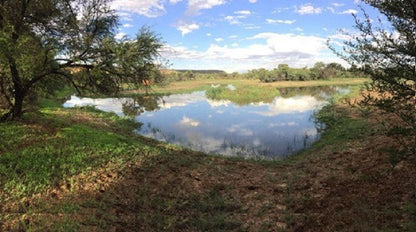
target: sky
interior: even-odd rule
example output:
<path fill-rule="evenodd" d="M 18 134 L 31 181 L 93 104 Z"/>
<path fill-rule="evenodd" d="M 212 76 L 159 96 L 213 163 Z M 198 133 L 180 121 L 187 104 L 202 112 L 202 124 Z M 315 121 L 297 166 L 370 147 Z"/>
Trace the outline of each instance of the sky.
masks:
<path fill-rule="evenodd" d="M 263 68 L 270 69 L 276 68 L 280 64 L 288 64 L 292 67 L 311 67 L 315 63 L 321 61 L 326 63 L 337 62 L 346 66 L 346 62 L 337 57 L 326 45 L 329 38 L 335 45 L 347 39 L 343 31 L 353 32 L 354 20 L 352 14 L 361 12 L 359 5 L 368 10 L 367 6 L 358 0 L 319 0 L 315 1 L 291 0 L 115 0 L 112 4 L 120 18 L 120 26 L 118 30 L 117 39 L 125 36 L 134 37 L 142 26 L 148 26 L 153 31 L 160 36 L 164 46 L 161 52 L 162 57 L 168 61 L 170 69 L 210 69 L 223 70 L 227 72 L 243 72 L 253 69 Z"/>

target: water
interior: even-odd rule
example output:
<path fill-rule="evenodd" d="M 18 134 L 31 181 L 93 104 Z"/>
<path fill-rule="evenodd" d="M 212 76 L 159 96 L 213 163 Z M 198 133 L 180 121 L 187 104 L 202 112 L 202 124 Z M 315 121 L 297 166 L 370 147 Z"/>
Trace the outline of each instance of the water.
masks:
<path fill-rule="evenodd" d="M 338 92 L 348 91 L 344 88 L 334 87 L 310 87 L 308 88 L 294 88 L 280 89 L 281 95 L 276 97 L 271 103 L 251 103 L 243 106 L 239 106 L 227 100 L 216 100 L 206 99 L 205 92 L 201 91 L 185 94 L 178 94 L 160 97 L 112 98 L 93 99 L 89 98 L 80 98 L 73 96 L 63 106 L 68 107 L 91 105 L 105 111 L 112 111 L 119 115 L 127 115 L 144 124 L 136 132 L 142 135 L 166 142 L 183 145 L 192 149 L 209 153 L 221 154 L 227 156 L 236 156 L 248 158 L 273 159 L 285 157 L 295 152 L 308 147 L 319 138 L 318 128 L 313 119 L 314 112 L 320 109 L 326 104 L 329 97 Z M 227 88 L 233 89 L 233 85 Z"/>

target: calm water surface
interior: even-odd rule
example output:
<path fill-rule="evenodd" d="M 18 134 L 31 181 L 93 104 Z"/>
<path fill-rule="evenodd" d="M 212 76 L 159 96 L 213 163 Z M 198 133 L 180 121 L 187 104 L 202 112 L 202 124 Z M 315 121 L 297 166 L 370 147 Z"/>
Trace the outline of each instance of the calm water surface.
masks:
<path fill-rule="evenodd" d="M 92 105 L 101 110 L 114 112 L 119 115 L 127 115 L 142 123 L 141 128 L 137 129 L 137 133 L 142 135 L 171 143 L 183 145 L 192 149 L 209 153 L 217 153 L 228 156 L 238 156 L 248 158 L 272 159 L 281 158 L 308 147 L 319 138 L 317 126 L 314 122 L 313 117 L 314 112 L 322 108 L 326 103 L 329 97 L 338 92 L 349 91 L 345 88 L 335 87 L 306 87 L 304 88 L 295 88 L 279 89 L 281 96 L 277 96 L 271 103 L 258 102 L 240 106 L 227 100 L 220 101 L 207 99 L 203 91 L 159 97 L 142 97 L 117 99 L 113 98 L 94 99 L 90 98 L 81 98 L 74 96 L 63 105 L 67 107 Z M 235 90 L 234 86 L 229 86 L 230 90 Z"/>

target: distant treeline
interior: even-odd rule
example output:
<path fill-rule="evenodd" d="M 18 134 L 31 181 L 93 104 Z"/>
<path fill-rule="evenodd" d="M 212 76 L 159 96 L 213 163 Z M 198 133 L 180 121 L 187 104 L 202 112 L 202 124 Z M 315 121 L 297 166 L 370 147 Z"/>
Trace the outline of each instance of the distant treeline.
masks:
<path fill-rule="evenodd" d="M 226 72 L 222 70 L 185 70 L 175 69 L 177 70 L 172 70 L 174 71 L 182 73 L 191 72 L 195 74 L 226 74 Z"/>
<path fill-rule="evenodd" d="M 288 81 L 323 80 L 321 79 L 340 78 L 360 78 L 365 77 L 362 69 L 355 66 L 352 66 L 348 69 L 337 63 L 332 63 L 326 64 L 322 62 L 317 62 L 313 67 L 309 68 L 306 67 L 302 68 L 293 68 L 286 64 L 279 64 L 277 68 L 269 70 L 263 68 L 250 70 L 246 73 L 239 73 L 235 72 L 230 74 L 220 70 L 162 70 L 165 81 L 182 81 L 196 79 L 258 79 L 263 82 Z"/>
<path fill-rule="evenodd" d="M 323 80 L 323 79 L 338 78 L 357 78 L 364 77 L 363 71 L 355 66 L 353 66 L 348 69 L 337 63 L 332 63 L 326 64 L 322 62 L 317 62 L 313 67 L 309 68 L 292 68 L 285 64 L 279 64 L 278 67 L 272 70 L 261 69 L 257 69 L 249 71 L 247 75 L 253 79 L 258 79 L 264 82 L 287 81 Z"/>

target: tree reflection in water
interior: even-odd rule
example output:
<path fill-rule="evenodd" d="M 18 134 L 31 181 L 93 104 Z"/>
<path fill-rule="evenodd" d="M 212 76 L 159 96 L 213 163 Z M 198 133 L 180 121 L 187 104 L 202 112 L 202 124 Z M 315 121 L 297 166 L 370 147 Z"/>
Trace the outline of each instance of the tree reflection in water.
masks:
<path fill-rule="evenodd" d="M 295 152 L 308 147 L 320 137 L 320 129 L 325 127 L 314 120 L 314 112 L 320 109 L 325 105 L 328 98 L 335 94 L 348 91 L 347 88 L 333 87 L 310 87 L 306 88 L 293 88 L 279 89 L 280 95 L 274 97 L 271 102 L 257 102 L 240 105 L 230 100 L 213 100 L 208 98 L 203 90 L 185 94 L 177 94 L 166 96 L 157 96 L 151 95 L 117 99 L 111 98 L 94 99 L 90 98 L 80 98 L 73 96 L 63 106 L 68 107 L 91 105 L 95 106 L 99 109 L 130 117 L 143 124 L 135 131 L 139 134 L 163 141 L 188 147 L 188 148 L 214 154 L 221 154 L 227 156 L 237 156 L 245 158 L 270 159 L 278 159 L 289 155 Z"/>
<path fill-rule="evenodd" d="M 160 109 L 159 103 L 162 102 L 163 104 L 163 98 L 159 96 L 147 95 L 143 96 L 135 96 L 131 98 L 127 99 L 126 98 L 124 102 L 122 102 L 122 108 L 123 114 L 129 117 L 133 118 L 138 116 L 147 111 L 155 111 Z"/>

